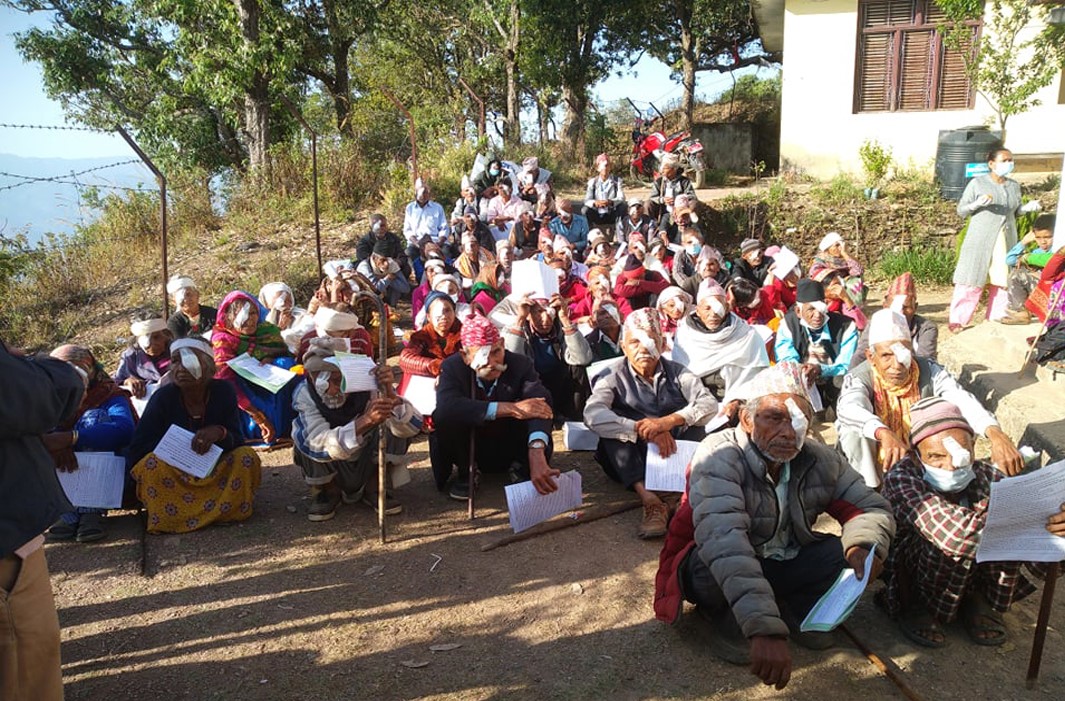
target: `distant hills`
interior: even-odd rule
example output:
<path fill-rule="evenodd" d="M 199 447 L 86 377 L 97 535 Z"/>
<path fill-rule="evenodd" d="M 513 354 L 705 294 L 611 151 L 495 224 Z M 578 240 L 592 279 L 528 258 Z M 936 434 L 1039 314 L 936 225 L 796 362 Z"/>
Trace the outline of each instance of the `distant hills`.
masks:
<path fill-rule="evenodd" d="M 90 223 L 97 213 L 82 206 L 79 189 L 89 186 L 109 186 L 155 188 L 155 179 L 141 163 L 132 163 L 74 176 L 70 174 L 136 158 L 133 154 L 87 159 L 29 158 L 0 153 L 0 189 L 0 218 L 0 234 L 10 237 L 18 233 L 26 233 L 31 241 L 37 241 L 47 233 L 72 233 L 77 225 Z M 56 178 L 63 182 L 29 182 L 15 175 L 35 178 Z M 10 189 L 6 186 L 27 183 Z"/>

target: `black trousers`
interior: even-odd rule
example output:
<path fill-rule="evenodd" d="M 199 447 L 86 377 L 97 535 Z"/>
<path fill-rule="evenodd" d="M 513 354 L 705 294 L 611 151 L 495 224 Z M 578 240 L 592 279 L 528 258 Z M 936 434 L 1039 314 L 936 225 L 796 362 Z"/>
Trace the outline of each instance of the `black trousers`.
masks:
<path fill-rule="evenodd" d="M 459 480 L 468 480 L 470 456 L 470 437 L 472 431 L 474 438 L 474 450 L 478 470 L 487 473 L 503 473 L 515 464 L 521 473 L 527 476 L 529 472 L 528 445 L 529 430 L 527 422 L 515 419 L 500 419 L 480 427 L 436 424 L 429 436 L 429 453 L 435 481 L 438 489 L 443 490 L 455 469 Z M 553 448 L 551 438 L 548 434 L 546 456 L 550 460 Z"/>
<path fill-rule="evenodd" d="M 594 458 L 602 467 L 607 476 L 631 490 L 635 483 L 645 481 L 646 469 L 647 442 L 639 438 L 635 443 L 601 437 Z M 700 426 L 694 426 L 673 437 L 678 440 L 700 441 L 706 436 L 705 428 Z"/>
<path fill-rule="evenodd" d="M 608 209 L 605 214 L 601 214 L 597 208 L 584 206 L 581 213 L 587 218 L 590 226 L 605 226 L 614 227 L 619 219 L 627 214 L 627 204 L 621 203 Z"/>
<path fill-rule="evenodd" d="M 830 536 L 802 547 L 794 559 L 781 561 L 769 559 L 760 559 L 763 575 L 772 588 L 778 601 L 787 605 L 793 615 L 801 620 L 805 617 L 820 598 L 832 585 L 842 570 L 849 566 L 845 560 L 840 537 Z M 680 568 L 680 581 L 686 600 L 706 608 L 712 613 L 719 613 L 729 606 L 719 583 L 694 548 L 685 559 Z"/>

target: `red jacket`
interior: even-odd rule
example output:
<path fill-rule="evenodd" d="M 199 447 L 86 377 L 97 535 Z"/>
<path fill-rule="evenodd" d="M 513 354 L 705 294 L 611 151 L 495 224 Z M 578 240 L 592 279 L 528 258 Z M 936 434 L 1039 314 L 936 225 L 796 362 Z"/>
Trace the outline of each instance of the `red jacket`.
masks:
<path fill-rule="evenodd" d="M 618 301 L 619 310 L 623 318 L 636 309 L 650 306 L 650 297 L 661 292 L 670 286 L 670 282 L 657 272 L 645 272 L 638 285 L 630 287 L 626 284 L 629 279 L 624 274 L 619 276 L 614 287 L 614 294 Z"/>

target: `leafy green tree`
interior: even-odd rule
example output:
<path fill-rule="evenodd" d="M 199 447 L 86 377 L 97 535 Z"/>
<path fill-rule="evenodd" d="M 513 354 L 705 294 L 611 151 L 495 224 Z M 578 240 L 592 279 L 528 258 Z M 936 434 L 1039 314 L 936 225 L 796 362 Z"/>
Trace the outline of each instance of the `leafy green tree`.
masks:
<path fill-rule="evenodd" d="M 952 47 L 960 51 L 965 61 L 966 71 L 977 92 L 985 98 L 994 111 L 1004 140 L 1009 118 L 1039 105 L 1038 92 L 1052 83 L 1065 67 L 1065 27 L 1047 24 L 1049 9 L 1046 5 L 1029 5 L 1027 0 L 992 0 L 986 4 L 981 0 L 936 0 L 947 16 L 945 39 Z M 973 46 L 973 23 L 982 16 L 986 20 L 977 45 Z M 1032 38 L 1023 38 L 1033 24 L 1043 26 Z"/>
<path fill-rule="evenodd" d="M 648 19 L 643 24 L 646 29 L 642 39 L 648 53 L 672 67 L 675 76 L 679 76 L 685 90 L 682 104 L 683 128 L 690 129 L 694 110 L 696 73 L 705 71 L 728 72 L 747 66 L 774 63 L 781 61 L 780 55 L 763 50 L 749 0 L 669 0 L 659 5 L 647 5 Z"/>

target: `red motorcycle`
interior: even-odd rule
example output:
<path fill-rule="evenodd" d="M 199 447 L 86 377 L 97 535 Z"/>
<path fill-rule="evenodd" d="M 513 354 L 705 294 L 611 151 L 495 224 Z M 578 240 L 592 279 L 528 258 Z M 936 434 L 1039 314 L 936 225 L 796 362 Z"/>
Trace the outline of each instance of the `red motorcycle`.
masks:
<path fill-rule="evenodd" d="M 672 153 L 680 156 L 682 168 L 686 171 L 696 189 L 704 186 L 706 165 L 703 154 L 703 145 L 687 131 L 680 131 L 667 135 L 660 131 L 649 131 L 660 118 L 665 123 L 665 116 L 652 104 L 652 109 L 657 113 L 657 117 L 646 118 L 629 99 L 630 104 L 636 112 L 632 133 L 633 147 L 630 165 L 630 176 L 649 187 L 659 175 L 659 165 L 663 156 Z"/>

